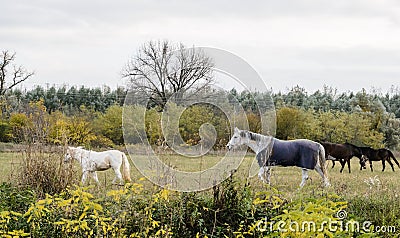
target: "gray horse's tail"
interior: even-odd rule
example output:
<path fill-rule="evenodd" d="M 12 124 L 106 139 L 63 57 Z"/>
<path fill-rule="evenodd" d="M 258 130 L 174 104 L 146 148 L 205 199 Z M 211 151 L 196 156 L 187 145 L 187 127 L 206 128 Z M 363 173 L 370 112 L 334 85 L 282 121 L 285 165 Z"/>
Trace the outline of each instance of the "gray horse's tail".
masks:
<path fill-rule="evenodd" d="M 394 161 L 398 166 L 400 169 L 400 164 L 399 163 L 392 152 L 389 150 L 387 150 L 389 155 L 389 158 L 392 158 Z"/>
<path fill-rule="evenodd" d="M 131 182 L 130 173 L 130 165 L 126 155 L 122 151 L 122 176 L 125 182 Z"/>
<path fill-rule="evenodd" d="M 319 162 L 322 172 L 326 179 L 328 178 L 327 170 L 327 166 L 325 154 L 325 150 L 323 146 L 321 144 L 317 144 L 319 145 L 318 163 Z"/>

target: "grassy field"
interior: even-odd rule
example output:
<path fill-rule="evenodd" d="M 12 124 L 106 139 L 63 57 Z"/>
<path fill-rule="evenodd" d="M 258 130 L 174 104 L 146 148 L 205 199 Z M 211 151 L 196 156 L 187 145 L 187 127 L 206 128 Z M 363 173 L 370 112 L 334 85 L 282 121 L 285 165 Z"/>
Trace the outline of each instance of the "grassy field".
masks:
<path fill-rule="evenodd" d="M 2 152 L 4 153 L 0 153 L 0 161 L 1 165 L 0 170 L 0 182 L 6 182 L 12 180 L 12 175 L 17 167 L 19 166 L 21 159 L 21 155 L 20 153 Z"/>
<path fill-rule="evenodd" d="M 341 165 L 337 162 L 335 167 L 331 168 L 332 162 L 328 160 L 328 173 L 330 181 L 332 185 L 329 189 L 342 196 L 350 198 L 355 195 L 360 195 L 369 193 L 373 189 L 378 189 L 385 193 L 397 193 L 400 183 L 399 175 L 400 170 L 396 165 L 394 173 L 387 163 L 386 169 L 383 173 L 381 162 L 373 162 L 374 172 L 371 172 L 369 167 L 365 170 L 360 171 L 360 167 L 358 163 L 358 158 L 351 159 L 351 173 L 348 173 L 347 164 L 342 174 L 339 171 Z M 165 163 L 178 170 L 183 171 L 201 171 L 210 168 L 220 161 L 221 156 L 205 156 L 198 158 L 187 158 L 177 155 L 161 155 L 161 160 Z M 271 178 L 271 185 L 283 192 L 292 193 L 297 193 L 298 186 L 301 181 L 301 169 L 294 167 L 274 167 Z M 7 182 L 15 179 L 18 167 L 23 155 L 20 153 L 0 153 L 0 160 L 2 165 L 0 168 L 0 182 Z M 248 181 L 256 190 L 262 190 L 264 186 L 257 177 L 248 178 L 249 168 L 255 156 L 251 154 L 246 157 L 236 173 L 236 177 L 244 182 Z M 312 192 L 316 189 L 321 189 L 321 177 L 314 171 L 309 171 L 310 178 L 303 190 Z M 107 187 L 111 184 L 114 174 L 112 170 L 97 172 L 102 186 Z M 131 160 L 131 176 L 134 181 L 143 177 L 133 165 Z M 76 175 L 79 179 L 81 175 L 79 164 L 75 161 L 74 163 L 77 172 Z M 375 185 L 370 185 L 370 180 L 375 181 Z M 399 153 L 394 153 L 399 157 Z"/>

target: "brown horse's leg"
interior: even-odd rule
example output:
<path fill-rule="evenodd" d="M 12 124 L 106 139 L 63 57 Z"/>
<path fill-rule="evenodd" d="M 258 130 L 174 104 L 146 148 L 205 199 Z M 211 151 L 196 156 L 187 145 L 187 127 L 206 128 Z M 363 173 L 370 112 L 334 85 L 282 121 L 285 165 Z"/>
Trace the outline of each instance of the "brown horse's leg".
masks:
<path fill-rule="evenodd" d="M 335 161 L 333 159 L 332 161 L 332 169 L 333 169 L 335 165 Z"/>
<path fill-rule="evenodd" d="M 382 161 L 382 172 L 384 172 L 385 168 L 385 159 L 380 160 Z"/>
<path fill-rule="evenodd" d="M 373 172 L 373 169 L 372 162 L 373 161 L 369 160 L 368 161 L 370 165 L 371 172 Z"/>
<path fill-rule="evenodd" d="M 386 157 L 387 162 L 389 163 L 391 167 L 393 172 L 395 171 L 394 168 L 394 166 L 390 159 L 390 157 Z"/>
<path fill-rule="evenodd" d="M 350 158 L 345 161 L 347 161 L 348 169 L 349 169 L 349 173 L 351 173 L 350 164 Z"/>
<path fill-rule="evenodd" d="M 388 151 L 388 155 L 389 153 L 388 158 L 390 158 L 388 159 L 393 158 L 394 161 L 398 166 L 400 169 L 400 165 L 396 158 L 395 158 L 393 154 L 389 149 Z"/>
<path fill-rule="evenodd" d="M 339 159 L 341 166 L 340 172 L 341 174 L 345 166 L 346 162 L 346 161 L 341 159 L 340 161 Z"/>

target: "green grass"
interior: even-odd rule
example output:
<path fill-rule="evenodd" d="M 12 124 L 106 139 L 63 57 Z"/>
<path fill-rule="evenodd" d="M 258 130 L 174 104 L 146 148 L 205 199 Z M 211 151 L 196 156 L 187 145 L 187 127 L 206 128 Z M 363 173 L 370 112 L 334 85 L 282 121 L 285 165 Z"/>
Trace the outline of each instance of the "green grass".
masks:
<path fill-rule="evenodd" d="M 335 168 L 331 168 L 332 162 L 328 160 L 328 175 L 332 185 L 330 189 L 342 196 L 350 198 L 356 195 L 368 194 L 372 188 L 364 181 L 374 178 L 380 179 L 380 188 L 385 192 L 393 191 L 397 192 L 400 182 L 398 178 L 400 169 L 396 166 L 394 173 L 387 164 L 385 172 L 381 172 L 382 167 L 381 162 L 373 162 L 374 172 L 370 171 L 369 167 L 365 170 L 361 171 L 358 163 L 358 158 L 351 159 L 352 172 L 348 173 L 347 164 L 342 174 L 339 171 L 341 165 L 337 162 Z M 160 157 L 163 162 L 177 170 L 189 172 L 206 170 L 219 162 L 224 156 L 208 155 L 197 158 L 189 158 L 177 155 L 161 155 Z M 271 181 L 271 185 L 277 188 L 281 191 L 289 193 L 296 193 L 298 186 L 301 181 L 301 169 L 294 167 L 274 167 L 272 171 Z M 22 153 L 0 153 L 0 161 L 2 165 L 0 168 L 0 182 L 6 182 L 15 177 L 20 161 L 21 163 Z M 246 156 L 243 162 L 238 169 L 236 176 L 244 182 L 248 179 L 249 168 L 254 159 L 254 155 L 251 154 Z M 321 189 L 321 177 L 314 171 L 309 171 L 310 178 L 303 190 L 311 192 Z M 98 172 L 98 174 L 101 185 L 106 187 L 110 185 L 114 175 L 112 170 Z M 255 175 L 247 181 L 256 189 L 262 190 L 264 186 Z M 143 176 L 133 165 L 131 160 L 131 176 L 134 182 Z M 79 179 L 81 175 L 79 164 L 74 161 L 77 173 L 76 175 Z M 143 155 L 134 155 L 134 159 Z M 93 180 L 89 182 L 93 185 Z"/>
<path fill-rule="evenodd" d="M 347 164 L 342 173 L 339 172 L 340 168 L 340 163 L 336 163 L 335 167 L 332 169 L 332 162 L 328 160 L 328 175 L 332 185 L 330 189 L 342 196 L 350 198 L 356 195 L 360 195 L 369 193 L 371 189 L 369 185 L 365 181 L 375 178 L 379 180 L 381 184 L 379 188 L 385 191 L 397 191 L 400 184 L 398 177 L 400 170 L 395 164 L 395 172 L 392 172 L 391 168 L 386 165 L 386 169 L 383 173 L 381 162 L 373 162 L 374 172 L 371 172 L 369 167 L 365 170 L 360 171 L 360 166 L 357 158 L 351 159 L 351 173 L 348 172 Z M 281 191 L 291 193 L 296 192 L 301 181 L 301 169 L 294 167 L 274 167 L 272 172 L 271 181 L 271 185 L 277 188 Z M 170 165 L 179 170 L 186 171 L 200 171 L 211 167 L 217 163 L 221 159 L 216 156 L 206 156 L 199 158 L 186 158 L 179 156 L 169 156 L 163 155 L 162 159 L 165 163 Z M 303 190 L 312 192 L 313 190 L 320 189 L 322 185 L 320 175 L 314 171 L 309 171 L 310 178 Z M 250 166 L 254 159 L 254 155 L 248 155 L 239 168 L 236 176 L 244 181 L 248 178 L 248 173 Z M 262 190 L 264 186 L 259 180 L 257 176 L 249 179 L 250 184 L 257 189 Z"/>
<path fill-rule="evenodd" d="M 382 167 L 381 162 L 373 162 L 374 172 L 370 171 L 369 167 L 365 170 L 360 171 L 358 158 L 351 159 L 351 173 L 348 173 L 347 164 L 342 174 L 339 171 L 341 166 L 337 162 L 335 168 L 331 168 L 332 162 L 328 160 L 328 175 L 332 185 L 328 190 L 346 198 L 350 199 L 358 195 L 365 195 L 378 190 L 380 194 L 391 193 L 397 196 L 400 183 L 399 176 L 400 170 L 396 165 L 394 173 L 387 165 L 385 171 L 381 172 Z M 208 155 L 197 158 L 189 158 L 177 155 L 161 155 L 160 158 L 166 164 L 177 170 L 189 172 L 202 171 L 212 167 L 221 160 L 223 156 Z M 301 179 L 301 169 L 294 167 L 274 167 L 272 171 L 271 184 L 279 190 L 285 193 L 290 197 L 298 195 L 298 190 Z M 22 153 L 16 153 L 4 152 L 0 154 L 0 161 L 2 165 L 0 168 L 0 182 L 15 181 L 18 172 L 17 170 L 22 157 Z M 265 185 L 255 176 L 249 179 L 249 168 L 254 159 L 254 155 L 250 154 L 245 157 L 235 176 L 244 183 L 247 182 L 256 190 L 263 190 Z M 310 178 L 302 190 L 305 193 L 314 193 L 322 189 L 321 177 L 314 171 L 309 171 Z M 114 171 L 110 170 L 98 172 L 98 175 L 102 188 L 109 188 L 114 177 Z M 143 176 L 131 162 L 131 177 L 134 182 L 143 177 Z M 79 182 L 82 173 L 78 163 L 74 162 L 77 178 Z M 380 181 L 380 185 L 374 185 L 372 188 L 366 181 L 376 178 Z M 134 159 L 145 155 L 134 155 Z M 93 180 L 89 179 L 89 184 L 94 184 Z"/>
<path fill-rule="evenodd" d="M 21 160 L 20 155 L 22 155 L 18 153 L 6 152 L 1 152 L 0 155 L 0 164 L 1 162 L 0 171 L 0 183 L 7 182 L 11 180 L 12 180 L 12 175 L 18 166 Z"/>

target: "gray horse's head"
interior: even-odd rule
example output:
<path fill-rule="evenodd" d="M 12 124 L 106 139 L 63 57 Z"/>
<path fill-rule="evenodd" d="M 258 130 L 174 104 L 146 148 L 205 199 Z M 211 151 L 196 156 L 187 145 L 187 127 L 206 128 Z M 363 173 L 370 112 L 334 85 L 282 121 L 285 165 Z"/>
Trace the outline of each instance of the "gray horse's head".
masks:
<path fill-rule="evenodd" d="M 226 146 L 228 150 L 230 150 L 237 147 L 238 146 L 243 145 L 246 141 L 246 135 L 245 131 L 243 131 L 235 127 L 233 135 L 230 140 Z"/>

